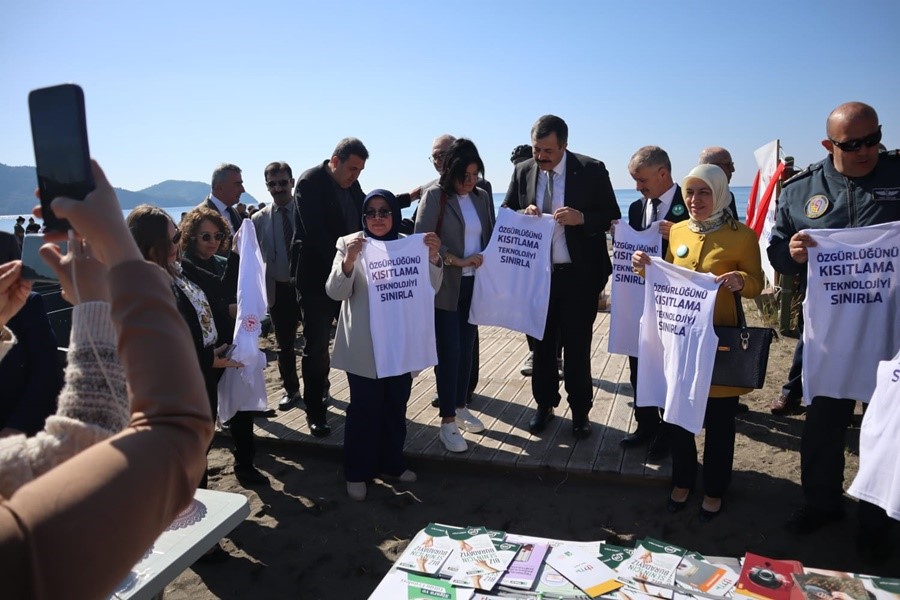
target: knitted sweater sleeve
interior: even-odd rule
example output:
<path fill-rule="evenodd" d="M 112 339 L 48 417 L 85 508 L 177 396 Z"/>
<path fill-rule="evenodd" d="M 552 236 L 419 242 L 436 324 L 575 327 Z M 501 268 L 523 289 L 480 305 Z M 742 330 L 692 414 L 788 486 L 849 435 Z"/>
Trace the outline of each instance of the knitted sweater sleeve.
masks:
<path fill-rule="evenodd" d="M 60 394 L 56 414 L 48 418 L 44 430 L 33 437 L 18 435 L 0 439 L 0 495 L 10 497 L 19 487 L 90 446 L 119 432 L 127 425 L 130 417 L 130 408 L 123 369 L 117 358 L 115 329 L 110 318 L 110 304 L 103 302 L 89 302 L 74 307 L 73 314 L 72 339 L 68 352 L 64 387 Z"/>

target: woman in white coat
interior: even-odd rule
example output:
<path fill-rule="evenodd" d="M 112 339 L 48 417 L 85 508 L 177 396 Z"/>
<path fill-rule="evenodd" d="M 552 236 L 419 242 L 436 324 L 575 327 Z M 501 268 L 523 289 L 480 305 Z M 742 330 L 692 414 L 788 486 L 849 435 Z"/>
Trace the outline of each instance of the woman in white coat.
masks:
<path fill-rule="evenodd" d="M 411 389 L 412 377 L 410 373 L 378 378 L 370 324 L 369 299 L 366 278 L 359 255 L 368 239 L 395 240 L 399 237 L 400 204 L 391 192 L 378 188 L 367 195 L 363 203 L 362 231 L 337 239 L 337 251 L 331 272 L 326 282 L 326 292 L 331 298 L 342 302 L 331 366 L 346 371 L 350 390 L 350 402 L 347 408 L 344 443 L 345 476 L 348 494 L 355 500 L 365 500 L 368 481 L 379 475 L 396 478 L 405 482 L 415 482 L 416 474 L 407 468 L 403 451 L 406 433 L 406 408 Z M 439 256 L 440 241 L 436 234 L 430 233 L 423 238 L 429 250 L 429 274 L 432 287 L 435 291 L 441 286 L 443 266 Z"/>

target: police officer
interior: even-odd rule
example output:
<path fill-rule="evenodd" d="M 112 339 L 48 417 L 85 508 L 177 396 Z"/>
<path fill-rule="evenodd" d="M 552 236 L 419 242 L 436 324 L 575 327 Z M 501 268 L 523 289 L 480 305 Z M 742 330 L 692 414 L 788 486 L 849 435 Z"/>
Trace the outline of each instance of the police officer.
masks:
<path fill-rule="evenodd" d="M 784 274 L 805 276 L 809 247 L 815 243 L 807 234 L 799 233 L 802 229 L 852 228 L 900 220 L 900 202 L 891 195 L 900 185 L 900 155 L 896 152 L 878 153 L 882 134 L 876 111 L 871 106 L 858 102 L 849 102 L 836 107 L 828 117 L 826 125 L 827 138 L 821 142 L 830 155 L 788 181 L 780 197 L 775 226 L 768 250 L 768 256 L 774 268 Z M 829 523 L 844 518 L 842 505 L 845 439 L 856 401 L 869 399 L 814 397 L 809 407 L 801 440 L 801 480 L 805 504 L 792 514 L 786 525 L 787 530 L 799 534 L 810 533 Z M 869 542 L 867 552 L 873 559 L 889 551 L 889 534 L 882 527 Z M 876 506 L 860 502 L 860 524 L 872 530 L 872 514 L 885 526 L 890 522 Z"/>

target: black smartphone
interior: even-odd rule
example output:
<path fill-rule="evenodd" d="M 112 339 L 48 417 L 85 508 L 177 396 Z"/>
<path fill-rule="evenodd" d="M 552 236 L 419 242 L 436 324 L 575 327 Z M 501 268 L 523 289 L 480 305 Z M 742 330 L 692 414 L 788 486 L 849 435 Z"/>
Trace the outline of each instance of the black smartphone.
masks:
<path fill-rule="evenodd" d="M 88 143 L 83 90 L 74 83 L 32 90 L 29 94 L 29 106 L 39 191 L 44 222 L 48 230 L 63 231 L 71 228 L 66 220 L 57 218 L 50 207 L 51 201 L 60 196 L 81 200 L 94 188 Z"/>
<path fill-rule="evenodd" d="M 39 252 L 40 247 L 46 243 L 42 234 L 31 234 L 24 237 L 22 251 L 22 261 L 23 265 L 21 275 L 24 279 L 39 283 L 59 283 L 58 278 L 54 270 L 40 257 Z M 56 243 L 64 255 L 66 252 L 67 242 Z"/>

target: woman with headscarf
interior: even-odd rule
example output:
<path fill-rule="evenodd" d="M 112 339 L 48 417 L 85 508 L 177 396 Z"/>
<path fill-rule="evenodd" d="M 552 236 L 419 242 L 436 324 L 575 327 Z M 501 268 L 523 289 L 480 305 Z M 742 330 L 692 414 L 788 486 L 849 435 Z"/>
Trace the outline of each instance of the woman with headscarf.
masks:
<path fill-rule="evenodd" d="M 734 220 L 727 208 L 731 198 L 725 173 L 717 165 L 698 165 L 683 179 L 682 186 L 689 219 L 671 227 L 666 261 L 697 272 L 714 274 L 721 285 L 717 293 L 713 319 L 714 326 L 737 326 L 735 291 L 745 298 L 753 298 L 759 295 L 764 285 L 758 242 L 754 232 L 746 226 Z M 722 510 L 722 500 L 730 484 L 734 454 L 735 418 L 739 395 L 749 393 L 751 389 L 711 385 L 704 421 L 706 432 L 704 451 L 703 484 L 704 496 L 699 515 L 701 521 L 710 521 Z M 679 426 L 667 423 L 672 455 L 672 489 L 667 505 L 668 510 L 673 513 L 684 509 L 695 482 L 698 463 L 694 434 Z M 631 260 L 635 269 L 642 269 L 651 261 L 646 253 L 637 251 Z"/>
<path fill-rule="evenodd" d="M 365 500 L 368 482 L 377 476 L 398 479 L 403 482 L 415 482 L 416 474 L 407 468 L 403 452 L 406 433 L 406 409 L 411 390 L 412 377 L 410 373 L 381 378 L 377 372 L 370 323 L 369 297 L 366 276 L 359 256 L 368 240 L 392 241 L 399 238 L 401 204 L 392 193 L 383 189 L 375 189 L 364 198 L 362 210 L 362 231 L 338 238 L 336 255 L 326 285 L 326 292 L 333 300 L 342 301 L 331 366 L 346 371 L 350 393 L 350 402 L 347 408 L 344 438 L 344 461 L 348 495 L 356 501 Z M 442 266 L 439 255 L 440 241 L 435 233 L 427 233 L 423 239 L 429 250 L 429 273 L 432 286 L 435 291 L 441 286 Z"/>

